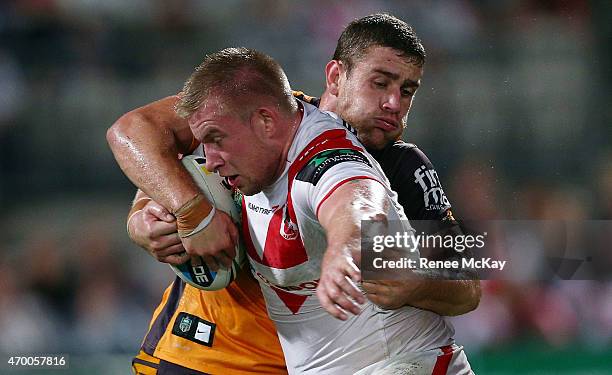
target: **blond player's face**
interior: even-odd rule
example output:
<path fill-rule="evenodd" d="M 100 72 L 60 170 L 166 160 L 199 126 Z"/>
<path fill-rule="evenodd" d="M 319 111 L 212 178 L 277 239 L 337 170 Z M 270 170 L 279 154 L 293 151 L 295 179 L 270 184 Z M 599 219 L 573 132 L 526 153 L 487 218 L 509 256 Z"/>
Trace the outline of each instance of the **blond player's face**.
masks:
<path fill-rule="evenodd" d="M 267 145 L 257 136 L 248 122 L 235 115 L 228 115 L 223 113 L 219 104 L 212 101 L 205 104 L 189 118 L 190 127 L 194 135 L 203 145 L 206 157 L 206 169 L 217 172 L 222 176 L 227 177 L 227 181 L 246 195 L 256 194 L 271 183 L 275 173 L 278 161 L 274 158 Z"/>
<path fill-rule="evenodd" d="M 380 149 L 401 136 L 412 101 L 423 74 L 423 68 L 418 66 L 399 54 L 397 50 L 387 47 L 375 46 L 369 48 L 368 52 L 360 60 L 355 61 L 351 71 L 347 74 L 345 66 L 341 67 L 338 85 L 338 97 L 336 111 L 343 119 L 357 129 L 359 138 L 366 147 Z"/>

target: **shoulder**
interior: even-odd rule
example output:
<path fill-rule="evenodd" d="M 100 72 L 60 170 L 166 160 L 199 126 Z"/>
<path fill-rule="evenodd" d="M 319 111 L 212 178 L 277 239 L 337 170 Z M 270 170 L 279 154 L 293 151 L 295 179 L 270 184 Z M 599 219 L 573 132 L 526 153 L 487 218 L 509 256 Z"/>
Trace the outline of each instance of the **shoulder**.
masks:
<path fill-rule="evenodd" d="M 290 154 L 295 153 L 297 160 L 307 156 L 311 157 L 322 151 L 327 149 L 348 148 L 357 149 L 361 151 L 363 147 L 356 137 L 340 118 L 336 117 L 333 113 L 320 111 L 318 108 L 305 102 L 301 101 L 304 111 L 302 121 L 293 140 Z"/>
<path fill-rule="evenodd" d="M 413 143 L 409 143 L 401 141 L 398 141 L 393 144 L 391 148 L 392 152 L 401 153 L 404 157 L 429 162 L 429 158 L 426 155 L 417 145 Z"/>
<path fill-rule="evenodd" d="M 408 143 L 401 141 L 397 141 L 381 150 L 369 150 L 373 156 L 383 167 L 386 166 L 389 168 L 395 167 L 404 170 L 407 168 L 416 169 L 424 165 L 426 168 L 431 169 L 433 166 L 430 160 L 422 150 L 416 145 L 412 143 Z"/>
<path fill-rule="evenodd" d="M 399 203 L 403 206 L 408 219 L 419 220 L 440 219 L 444 217 L 445 211 L 451 207 L 450 203 L 444 193 L 440 179 L 428 157 L 414 144 L 398 141 L 382 150 L 375 151 L 376 158 L 390 182 L 392 190 L 397 191 Z"/>

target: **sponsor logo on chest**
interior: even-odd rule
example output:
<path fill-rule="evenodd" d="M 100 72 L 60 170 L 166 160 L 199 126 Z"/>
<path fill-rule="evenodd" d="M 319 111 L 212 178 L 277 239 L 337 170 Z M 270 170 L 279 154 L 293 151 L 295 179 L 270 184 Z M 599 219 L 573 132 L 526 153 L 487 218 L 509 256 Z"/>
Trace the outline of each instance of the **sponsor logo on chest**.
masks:
<path fill-rule="evenodd" d="M 415 178 L 414 182 L 419 184 L 424 193 L 424 205 L 427 210 L 437 210 L 447 208 L 451 205 L 450 204 L 443 190 L 438 176 L 435 170 L 431 169 L 427 169 L 426 165 L 421 165 L 414 173 Z"/>
<path fill-rule="evenodd" d="M 265 215 L 268 215 L 272 213 L 278 209 L 278 205 L 276 205 L 270 208 L 266 208 L 264 207 L 258 206 L 251 202 L 249 202 L 248 205 L 249 210 Z"/>

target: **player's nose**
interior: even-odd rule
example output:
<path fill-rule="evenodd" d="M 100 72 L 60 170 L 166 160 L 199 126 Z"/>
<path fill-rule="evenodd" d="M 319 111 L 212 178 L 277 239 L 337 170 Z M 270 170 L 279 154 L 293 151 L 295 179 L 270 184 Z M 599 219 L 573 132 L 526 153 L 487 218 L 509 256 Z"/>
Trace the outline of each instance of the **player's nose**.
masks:
<path fill-rule="evenodd" d="M 392 113 L 399 112 L 401 104 L 401 94 L 399 90 L 389 90 L 383 98 L 382 107 L 385 111 L 394 112 Z"/>
<path fill-rule="evenodd" d="M 218 168 L 220 168 L 223 164 L 223 160 L 217 151 L 212 148 L 205 145 L 204 148 L 206 159 L 205 167 L 208 171 L 212 172 L 216 172 Z"/>

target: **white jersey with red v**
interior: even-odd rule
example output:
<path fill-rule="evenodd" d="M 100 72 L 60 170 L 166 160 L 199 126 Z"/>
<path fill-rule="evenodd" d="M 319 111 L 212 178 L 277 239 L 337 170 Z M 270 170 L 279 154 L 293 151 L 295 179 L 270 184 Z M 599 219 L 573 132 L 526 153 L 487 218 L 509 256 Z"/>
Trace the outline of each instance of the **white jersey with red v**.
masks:
<path fill-rule="evenodd" d="M 243 197 L 243 232 L 252 271 L 262 287 L 270 317 L 276 324 L 289 371 L 300 373 L 350 373 L 397 354 L 440 347 L 451 344 L 453 331 L 443 318 L 433 313 L 409 307 L 391 311 L 382 310 L 369 302 L 364 305 L 362 313 L 345 321 L 336 320 L 322 308 L 315 293 L 320 276 L 321 264 L 327 243 L 325 233 L 317 219 L 321 204 L 341 185 L 355 179 L 373 179 L 387 188 L 392 204 L 388 214 L 390 220 L 406 219 L 379 165 L 364 149 L 358 140 L 342 122 L 302 101 L 304 116 L 289 151 L 287 165 L 282 175 L 269 187 L 257 194 Z M 407 224 L 406 231 L 413 231 Z"/>

